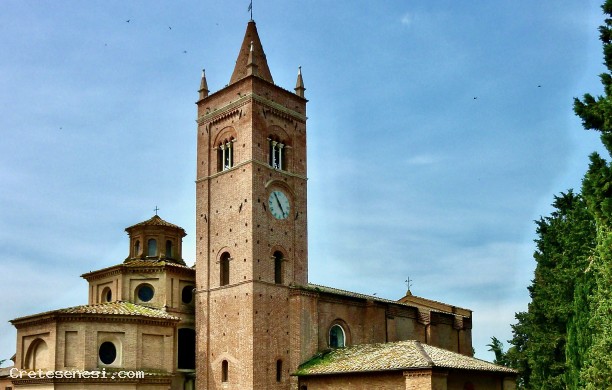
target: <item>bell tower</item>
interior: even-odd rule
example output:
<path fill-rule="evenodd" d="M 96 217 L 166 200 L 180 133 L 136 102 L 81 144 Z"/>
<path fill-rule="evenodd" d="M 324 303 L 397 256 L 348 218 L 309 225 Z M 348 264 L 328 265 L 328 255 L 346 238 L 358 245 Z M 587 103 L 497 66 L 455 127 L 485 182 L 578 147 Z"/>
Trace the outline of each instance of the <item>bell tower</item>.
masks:
<path fill-rule="evenodd" d="M 294 92 L 284 89 L 274 84 L 255 23 L 252 19 L 248 25 L 229 84 L 215 93 L 209 93 L 206 76 L 203 72 L 197 104 L 196 253 L 196 277 L 197 389 L 290 389 L 290 374 L 300 362 L 291 361 L 290 345 L 294 336 L 289 328 L 290 321 L 289 298 L 291 285 L 307 285 L 306 134 L 306 106 L 305 91 L 300 68 Z"/>

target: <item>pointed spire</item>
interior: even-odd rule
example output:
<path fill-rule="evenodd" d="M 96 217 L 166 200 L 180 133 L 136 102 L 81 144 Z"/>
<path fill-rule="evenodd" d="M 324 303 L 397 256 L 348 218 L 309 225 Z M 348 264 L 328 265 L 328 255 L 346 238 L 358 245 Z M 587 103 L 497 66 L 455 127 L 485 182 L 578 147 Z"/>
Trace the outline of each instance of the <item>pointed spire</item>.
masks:
<path fill-rule="evenodd" d="M 251 42 L 248 59 L 247 64 L 247 75 L 253 75 L 257 76 L 258 72 L 257 71 L 258 67 L 254 60 L 253 55 L 254 50 L 253 46 L 253 42 L 251 40 Z"/>
<path fill-rule="evenodd" d="M 205 70 L 203 68 L 202 73 L 202 75 L 200 87 L 199 92 L 199 98 L 200 100 L 205 98 L 207 97 L 209 92 L 208 88 L 205 74 Z"/>
<path fill-rule="evenodd" d="M 255 22 L 251 20 L 248 23 L 244 38 L 237 58 L 235 67 L 230 80 L 230 85 L 249 75 L 249 64 L 257 66 L 257 76 L 273 84 L 273 80 L 268 66 L 266 58 L 256 27 Z"/>
<path fill-rule="evenodd" d="M 302 76 L 301 67 L 300 65 L 298 69 L 298 74 L 296 83 L 295 92 L 298 96 L 303 97 L 304 97 L 304 93 L 306 89 L 305 89 Z"/>

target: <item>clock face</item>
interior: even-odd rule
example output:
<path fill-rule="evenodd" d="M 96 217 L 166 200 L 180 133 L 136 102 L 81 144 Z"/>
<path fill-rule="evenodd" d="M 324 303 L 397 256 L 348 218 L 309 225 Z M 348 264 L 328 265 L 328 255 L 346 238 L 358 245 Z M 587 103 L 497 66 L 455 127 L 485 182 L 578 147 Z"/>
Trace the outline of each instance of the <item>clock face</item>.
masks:
<path fill-rule="evenodd" d="M 269 209 L 272 215 L 277 219 L 285 219 L 289 216 L 290 210 L 290 203 L 288 198 L 285 193 L 279 190 L 274 190 L 270 195 L 268 201 Z"/>

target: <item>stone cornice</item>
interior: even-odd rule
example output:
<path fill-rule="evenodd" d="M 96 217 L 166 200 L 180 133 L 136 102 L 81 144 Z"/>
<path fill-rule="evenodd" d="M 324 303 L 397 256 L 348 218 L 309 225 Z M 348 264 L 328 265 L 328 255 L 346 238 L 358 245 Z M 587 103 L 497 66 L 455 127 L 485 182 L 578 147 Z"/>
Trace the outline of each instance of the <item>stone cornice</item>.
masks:
<path fill-rule="evenodd" d="M 287 108 L 276 102 L 251 92 L 242 96 L 238 99 L 222 107 L 212 111 L 200 117 L 195 121 L 199 124 L 207 123 L 212 124 L 216 122 L 240 113 L 239 108 L 251 101 L 254 101 L 268 107 L 270 112 L 279 117 L 290 120 L 294 120 L 302 123 L 306 122 L 307 118 L 306 116 L 296 111 Z"/>
<path fill-rule="evenodd" d="M 252 159 L 239 163 L 235 165 L 231 168 L 215 173 L 211 175 L 196 179 L 195 183 L 197 183 L 208 180 L 213 179 L 224 174 L 229 173 L 242 167 L 252 163 L 252 164 L 261 166 L 266 168 L 273 169 L 266 163 L 265 163 Z M 293 177 L 304 180 L 307 180 L 307 177 L 302 175 L 296 174 L 288 171 L 282 170 L 274 170 L 288 176 Z"/>

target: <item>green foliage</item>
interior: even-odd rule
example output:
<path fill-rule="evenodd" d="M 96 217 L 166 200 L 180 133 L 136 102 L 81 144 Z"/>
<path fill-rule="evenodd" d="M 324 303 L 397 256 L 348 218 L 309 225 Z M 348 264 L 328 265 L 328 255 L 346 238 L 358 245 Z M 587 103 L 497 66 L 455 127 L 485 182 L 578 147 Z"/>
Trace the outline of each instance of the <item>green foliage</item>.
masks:
<path fill-rule="evenodd" d="M 568 324 L 575 313 L 574 302 L 574 293 L 577 281 L 589 264 L 589 257 L 595 245 L 595 223 L 582 197 L 571 190 L 556 197 L 553 203 L 554 209 L 551 215 L 536 221 L 538 235 L 534 257 L 537 262 L 533 284 L 528 288 L 532 299 L 527 312 L 517 313 L 516 317 L 518 322 L 513 327 L 512 347 L 507 352 L 505 358 L 510 366 L 518 370 L 520 374 L 519 388 L 532 389 L 566 389 L 567 383 L 566 345 Z"/>
<path fill-rule="evenodd" d="M 527 311 L 516 315 L 517 322 L 513 327 L 512 347 L 504 355 L 510 365 L 520 371 L 519 389 L 582 389 L 593 390 L 612 389 L 612 165 L 595 152 L 583 181 L 581 194 L 574 195 L 571 191 L 555 198 L 555 210 L 550 216 L 537 221 L 537 249 L 534 256 L 537 263 L 534 280 L 529 290 L 532 299 Z M 604 93 L 603 97 L 585 94 L 583 98 L 574 100 L 574 111 L 581 118 L 584 129 L 600 131 L 602 143 L 612 156 L 612 0 L 606 0 L 602 8 L 607 17 L 599 30 L 603 45 L 604 63 L 609 70 L 600 76 Z"/>
<path fill-rule="evenodd" d="M 508 366 L 508 362 L 506 354 L 503 350 L 503 344 L 500 340 L 495 337 L 491 337 L 491 343 L 486 345 L 491 348 L 487 350 L 494 352 L 495 356 L 494 363 L 499 365 Z"/>

